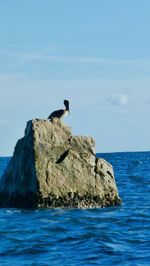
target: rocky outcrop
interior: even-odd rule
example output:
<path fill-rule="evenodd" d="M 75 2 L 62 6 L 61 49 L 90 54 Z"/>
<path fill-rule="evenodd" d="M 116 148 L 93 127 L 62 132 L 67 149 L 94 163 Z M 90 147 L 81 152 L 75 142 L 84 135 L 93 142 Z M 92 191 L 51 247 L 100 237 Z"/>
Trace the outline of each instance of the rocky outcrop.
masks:
<path fill-rule="evenodd" d="M 120 205 L 121 201 L 118 194 L 112 167 L 109 163 L 102 159 L 97 158 L 95 154 L 95 143 L 92 137 L 72 136 L 71 129 L 58 119 L 55 119 L 51 122 L 44 120 L 33 120 L 28 122 L 25 132 L 25 136 L 17 142 L 13 156 L 0 182 L 0 207 L 67 207 L 88 208 L 114 206 Z"/>

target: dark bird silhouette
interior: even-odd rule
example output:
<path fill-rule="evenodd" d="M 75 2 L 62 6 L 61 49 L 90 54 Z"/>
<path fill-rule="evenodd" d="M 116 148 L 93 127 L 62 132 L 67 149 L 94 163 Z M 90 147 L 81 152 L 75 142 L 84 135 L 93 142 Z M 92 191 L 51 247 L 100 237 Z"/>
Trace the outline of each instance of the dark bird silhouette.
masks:
<path fill-rule="evenodd" d="M 54 118 L 59 118 L 60 119 L 65 116 L 69 114 L 69 101 L 68 100 L 64 100 L 64 104 L 66 108 L 64 109 L 57 110 L 53 112 L 49 115 L 48 119 L 51 120 Z"/>

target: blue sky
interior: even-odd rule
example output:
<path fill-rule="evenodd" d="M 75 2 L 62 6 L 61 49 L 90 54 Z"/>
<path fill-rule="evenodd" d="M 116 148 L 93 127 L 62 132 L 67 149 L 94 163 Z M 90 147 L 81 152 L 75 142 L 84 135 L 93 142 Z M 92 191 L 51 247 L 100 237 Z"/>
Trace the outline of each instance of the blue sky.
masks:
<path fill-rule="evenodd" d="M 47 118 L 52 111 L 63 107 L 63 99 L 70 99 L 71 114 L 63 120 L 71 127 L 74 135 L 91 135 L 96 139 L 96 152 L 137 151 L 150 150 L 150 125 L 149 121 L 150 113 L 150 19 L 149 13 L 150 5 L 150 0 L 129 0 L 123 1 L 115 0 L 23 0 L 0 0 L 0 7 L 0 155 L 12 155 L 17 140 L 23 136 L 27 120 L 38 118 Z"/>

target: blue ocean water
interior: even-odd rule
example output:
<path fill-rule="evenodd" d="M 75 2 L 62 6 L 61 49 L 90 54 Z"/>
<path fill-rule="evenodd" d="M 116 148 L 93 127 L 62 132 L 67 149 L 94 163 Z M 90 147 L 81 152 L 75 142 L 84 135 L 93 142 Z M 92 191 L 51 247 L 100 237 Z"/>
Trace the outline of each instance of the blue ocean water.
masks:
<path fill-rule="evenodd" d="M 99 265 L 146 266 L 150 266 L 150 152 L 142 152 L 138 153 L 121 153 L 99 154 L 98 155 L 113 164 L 117 184 L 120 195 L 122 199 L 122 206 L 116 208 L 94 209 L 89 210 L 67 209 L 43 209 L 33 210 L 11 209 L 0 209 L 0 265 L 5 266 L 24 266 L 37 265 L 41 266 L 52 265 L 70 266 L 79 265 Z M 2 174 L 10 158 L 0 157 L 0 175 Z"/>

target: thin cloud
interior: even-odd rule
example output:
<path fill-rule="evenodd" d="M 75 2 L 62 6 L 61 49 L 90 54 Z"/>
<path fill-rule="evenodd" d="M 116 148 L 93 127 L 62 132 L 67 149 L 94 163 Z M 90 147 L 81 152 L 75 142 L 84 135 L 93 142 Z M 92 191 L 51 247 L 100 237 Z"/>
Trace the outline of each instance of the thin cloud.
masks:
<path fill-rule="evenodd" d="M 109 98 L 106 100 L 106 103 L 109 105 L 116 106 L 125 107 L 129 105 L 129 100 L 127 95 L 125 94 L 115 94 L 113 95 Z"/>
<path fill-rule="evenodd" d="M 17 53 L 13 51 L 5 50 L 0 50 L 0 54 L 6 56 L 11 57 L 22 60 L 27 61 L 42 61 L 57 62 L 64 63 L 83 64 L 127 64 L 150 64 L 150 60 L 145 60 L 133 58 L 134 59 L 120 59 L 108 58 L 92 57 L 72 56 L 50 56 L 49 54 L 35 53 Z"/>
<path fill-rule="evenodd" d="M 121 60 L 113 59 L 109 59 L 96 57 L 92 57 L 66 56 L 51 56 L 47 55 L 29 54 L 21 54 L 23 55 L 18 55 L 19 58 L 26 60 L 39 60 L 53 62 L 69 63 L 80 64 L 88 64 L 86 63 L 93 64 L 136 64 L 141 63 L 141 60 L 136 59 L 132 60 L 127 60 L 123 59 Z"/>
<path fill-rule="evenodd" d="M 143 98 L 142 101 L 142 103 L 146 104 L 150 104 L 150 98 Z"/>
<path fill-rule="evenodd" d="M 10 121 L 6 120 L 0 119 L 0 125 L 2 125 L 6 126 L 11 124 Z"/>

